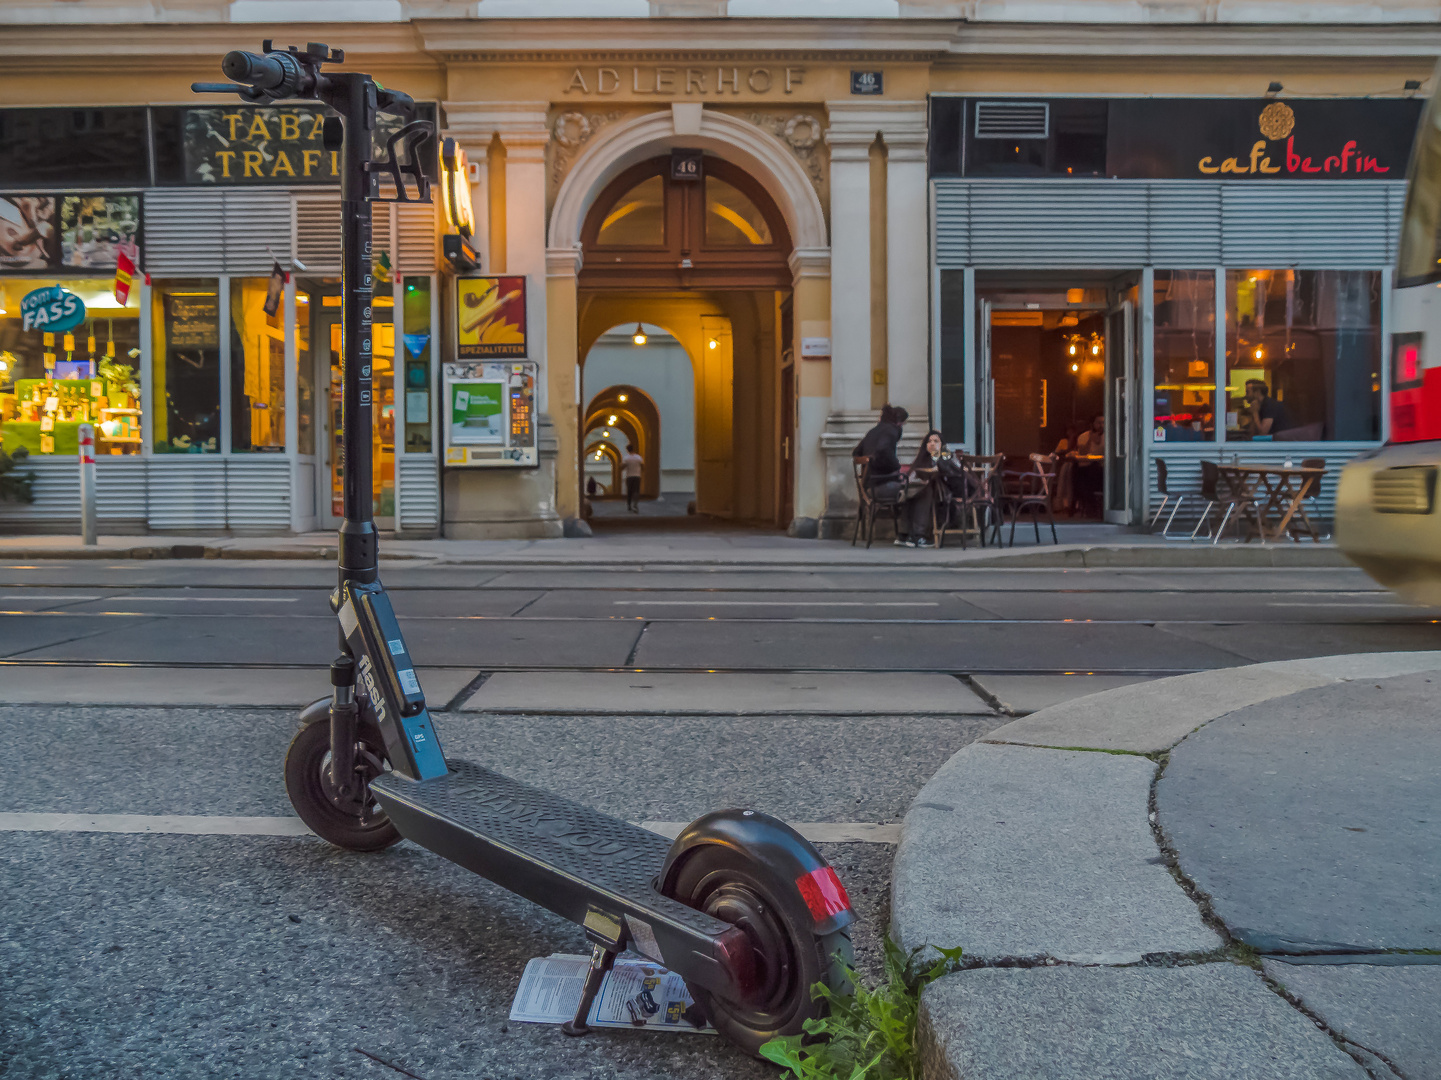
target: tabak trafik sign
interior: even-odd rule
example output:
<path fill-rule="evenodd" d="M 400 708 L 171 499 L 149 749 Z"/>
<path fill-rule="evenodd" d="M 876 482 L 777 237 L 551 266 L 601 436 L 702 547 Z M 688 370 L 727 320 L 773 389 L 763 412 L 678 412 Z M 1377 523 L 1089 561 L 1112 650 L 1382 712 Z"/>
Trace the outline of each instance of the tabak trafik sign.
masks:
<path fill-rule="evenodd" d="M 325 149 L 322 140 L 323 121 L 331 111 L 321 105 L 201 107 L 182 109 L 180 122 L 184 180 L 185 184 L 242 185 L 249 184 L 336 185 L 340 183 L 339 151 Z M 385 160 L 385 141 L 402 127 L 406 121 L 387 112 L 377 115 L 375 160 Z M 433 119 L 433 107 L 422 105 L 417 110 L 421 119 Z M 433 159 L 428 171 L 434 176 Z"/>

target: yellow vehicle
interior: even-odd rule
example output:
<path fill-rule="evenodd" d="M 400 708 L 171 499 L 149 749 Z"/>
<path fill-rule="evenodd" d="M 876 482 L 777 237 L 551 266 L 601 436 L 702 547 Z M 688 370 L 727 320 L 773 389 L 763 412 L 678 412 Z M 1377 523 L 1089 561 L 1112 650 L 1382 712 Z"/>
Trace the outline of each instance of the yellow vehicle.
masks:
<path fill-rule="evenodd" d="M 1441 463 L 1441 86 L 1440 82 L 1421 117 L 1412 153 L 1393 296 L 1390 383 L 1387 392 L 1391 436 L 1384 446 L 1355 458 L 1343 471 L 1337 492 L 1335 536 L 1345 554 L 1375 579 L 1414 603 L 1441 604 L 1441 516 L 1437 507 L 1437 478 Z"/>

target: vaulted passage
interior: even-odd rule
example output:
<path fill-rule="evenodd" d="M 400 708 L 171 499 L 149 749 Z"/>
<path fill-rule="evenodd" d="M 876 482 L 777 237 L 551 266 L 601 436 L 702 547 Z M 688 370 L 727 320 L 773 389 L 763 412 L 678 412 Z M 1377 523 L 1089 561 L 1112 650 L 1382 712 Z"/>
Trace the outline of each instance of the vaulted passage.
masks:
<path fill-rule="evenodd" d="M 763 187 L 739 167 L 712 155 L 678 155 L 640 161 L 615 177 L 590 207 L 582 232 L 584 263 L 578 279 L 578 341 L 582 367 L 580 475 L 593 500 L 620 495 L 612 463 L 630 442 L 646 460 L 641 497 L 692 494 L 699 515 L 783 527 L 791 515 L 791 410 L 778 407 L 793 387 L 790 313 L 791 239 L 783 217 Z"/>

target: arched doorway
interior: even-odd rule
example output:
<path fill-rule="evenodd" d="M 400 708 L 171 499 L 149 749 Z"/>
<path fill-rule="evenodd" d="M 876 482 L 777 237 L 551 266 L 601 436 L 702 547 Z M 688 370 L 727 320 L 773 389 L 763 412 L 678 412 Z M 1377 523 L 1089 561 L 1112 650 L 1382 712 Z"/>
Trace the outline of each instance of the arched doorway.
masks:
<path fill-rule="evenodd" d="M 584 358 L 604 332 L 630 321 L 663 326 L 690 358 L 694 385 L 694 480 L 697 511 L 711 516 L 778 526 L 788 524 L 791 501 L 790 415 L 782 415 L 790 361 L 789 322 L 791 229 L 769 191 L 744 169 L 713 154 L 691 155 L 700 167 L 680 180 L 671 155 L 648 157 L 620 171 L 597 193 L 579 232 L 585 258 L 577 282 L 579 354 Z M 592 418 L 586 408 L 581 436 Z"/>
<path fill-rule="evenodd" d="M 654 499 L 660 494 L 661 442 L 660 413 L 654 401 L 644 391 L 630 385 L 612 385 L 595 395 L 587 406 L 582 423 L 584 452 L 591 453 L 593 446 L 602 441 L 618 452 L 627 445 L 634 446 L 645 462 L 642 474 L 641 498 Z"/>

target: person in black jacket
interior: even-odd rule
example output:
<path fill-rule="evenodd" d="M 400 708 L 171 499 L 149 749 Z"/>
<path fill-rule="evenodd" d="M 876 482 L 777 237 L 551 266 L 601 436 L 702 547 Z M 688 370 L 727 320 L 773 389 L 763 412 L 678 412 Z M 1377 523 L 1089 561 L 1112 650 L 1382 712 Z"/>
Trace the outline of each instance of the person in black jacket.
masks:
<path fill-rule="evenodd" d="M 853 457 L 868 457 L 870 462 L 867 478 L 867 485 L 873 497 L 883 502 L 894 500 L 906 486 L 906 479 L 902 474 L 896 451 L 908 413 L 904 408 L 887 404 L 881 410 L 879 422 L 868 431 L 853 451 Z M 906 526 L 912 516 L 908 513 L 902 513 L 902 520 L 898 522 L 895 543 L 899 546 L 915 546 L 916 540 L 907 538 Z M 923 535 L 913 530 L 908 534 L 912 537 Z M 929 507 L 925 512 L 929 522 Z"/>
<path fill-rule="evenodd" d="M 881 410 L 879 422 L 869 430 L 852 452 L 854 457 L 870 457 L 868 484 L 873 490 L 884 484 L 900 481 L 900 465 L 896 452 L 898 442 L 902 435 L 903 425 L 908 418 L 907 410 L 887 404 Z"/>

